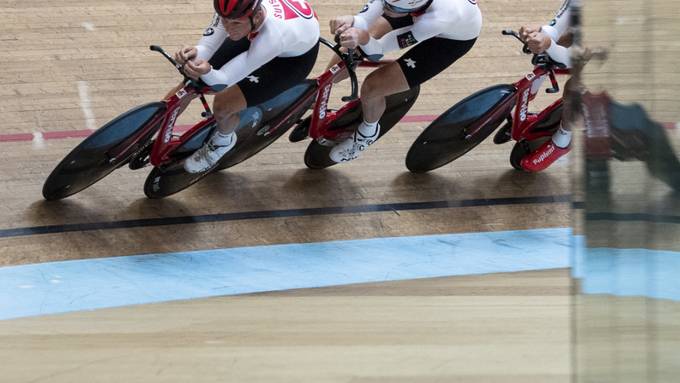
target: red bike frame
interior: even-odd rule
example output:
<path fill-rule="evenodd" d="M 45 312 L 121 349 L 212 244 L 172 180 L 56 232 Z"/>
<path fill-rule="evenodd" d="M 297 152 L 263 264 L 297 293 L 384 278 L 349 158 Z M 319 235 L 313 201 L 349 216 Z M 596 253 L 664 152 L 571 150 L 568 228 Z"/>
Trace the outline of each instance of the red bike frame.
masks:
<path fill-rule="evenodd" d="M 516 141 L 524 140 L 531 141 L 544 136 L 553 134 L 550 132 L 532 130 L 534 126 L 542 121 L 556 109 L 562 105 L 563 101 L 561 97 L 536 115 L 529 115 L 528 110 L 528 106 L 529 102 L 533 101 L 537 94 L 543 77 L 548 76 L 551 82 L 553 89 L 559 89 L 557 84 L 556 75 L 570 75 L 569 69 L 547 68 L 543 65 L 537 65 L 532 72 L 528 74 L 521 80 L 512 85 L 517 89 L 515 101 L 515 111 L 512 120 L 511 136 Z M 537 86 L 534 88 L 535 82 Z"/>
<path fill-rule="evenodd" d="M 313 101 L 313 110 L 309 130 L 309 135 L 312 139 L 319 140 L 337 140 L 345 138 L 351 135 L 352 131 L 340 130 L 328 130 L 329 126 L 336 120 L 350 110 L 358 106 L 361 100 L 357 98 L 346 103 L 337 111 L 330 111 L 327 106 L 333 84 L 336 79 L 347 67 L 344 61 L 340 61 L 317 77 L 314 81 L 315 83 L 297 102 L 293 104 L 283 113 L 277 119 L 263 135 L 268 135 L 280 128 L 291 117 L 299 113 L 301 108 L 307 108 Z M 374 62 L 366 60 L 363 60 L 357 63 L 357 67 L 370 68 L 374 68 L 392 62 L 388 60 Z"/>
<path fill-rule="evenodd" d="M 348 111 L 357 107 L 360 102 L 358 98 L 345 103 L 338 111 L 330 111 L 327 106 L 333 84 L 336 79 L 347 67 L 344 61 L 341 61 L 327 70 L 320 75 L 314 80 L 315 84 L 295 103 L 290 106 L 270 127 L 263 135 L 268 135 L 280 128 L 291 117 L 299 113 L 301 108 L 307 108 L 313 101 L 313 110 L 309 130 L 309 135 L 312 139 L 319 140 L 337 140 L 345 138 L 351 135 L 352 131 L 340 130 L 329 130 L 330 125 L 336 120 Z M 366 60 L 363 60 L 357 63 L 357 67 L 370 68 L 374 68 L 392 62 L 388 60 L 374 62 Z"/>
<path fill-rule="evenodd" d="M 165 105 L 142 129 L 109 152 L 112 161 L 131 150 L 135 144 L 146 137 L 150 137 L 154 131 L 161 127 L 153 143 L 150 154 L 150 163 L 157 167 L 171 162 L 171 153 L 190 139 L 198 132 L 215 123 L 214 117 L 204 95 L 210 88 L 199 89 L 188 80 L 182 88 L 168 98 L 162 101 Z M 336 140 L 349 136 L 351 132 L 340 130 L 329 131 L 328 127 L 338 118 L 348 111 L 356 107 L 361 100 L 357 99 L 347 102 L 339 111 L 329 111 L 327 105 L 334 80 L 348 67 L 343 60 L 323 73 L 315 80 L 316 84 L 312 87 L 273 122 L 264 135 L 270 134 L 278 129 L 287 122 L 290 123 L 289 118 L 299 113 L 301 108 L 306 108 L 314 101 L 313 112 L 310 125 L 309 135 L 314 139 L 323 139 Z M 179 115 L 193 99 L 197 97 L 201 99 L 205 112 L 205 118 L 180 135 L 172 134 L 175 124 Z M 377 67 L 390 61 L 384 61 L 374 62 L 363 60 L 357 63 L 357 67 Z"/>
<path fill-rule="evenodd" d="M 214 123 L 214 119 L 209 106 L 202 91 L 198 90 L 195 86 L 187 82 L 183 87 L 170 97 L 162 101 L 165 105 L 143 128 L 109 152 L 110 158 L 114 160 L 122 154 L 126 153 L 137 143 L 145 137 L 151 136 L 158 126 L 162 127 L 152 145 L 150 156 L 150 162 L 154 167 L 171 162 L 170 154 L 178 147 L 182 145 L 192 137 L 197 132 Z M 195 125 L 179 136 L 172 134 L 178 115 L 195 97 L 199 96 L 206 111 L 206 118 Z"/>
<path fill-rule="evenodd" d="M 532 72 L 527 74 L 524 78 L 512 84 L 515 89 L 514 97 L 509 97 L 494 108 L 482 118 L 477 121 L 474 127 L 467 132 L 466 139 L 468 139 L 475 135 L 480 129 L 493 121 L 497 121 L 505 116 L 512 107 L 515 106 L 515 111 L 512 117 L 511 137 L 516 141 L 524 140 L 531 141 L 545 136 L 553 134 L 545 130 L 533 131 L 534 126 L 542 121 L 556 109 L 562 105 L 562 98 L 557 100 L 536 115 L 530 115 L 528 112 L 528 104 L 535 98 L 538 93 L 538 83 L 535 89 L 534 84 L 538 81 L 542 81 L 543 76 L 548 76 L 551 82 L 553 89 L 558 89 L 558 84 L 556 79 L 556 75 L 570 75 L 569 69 L 564 69 L 556 68 L 542 64 L 537 64 Z"/>
<path fill-rule="evenodd" d="M 346 64 L 342 61 L 323 73 L 316 79 L 317 85 L 317 94 L 311 120 L 309 132 L 310 137 L 317 140 L 322 139 L 337 140 L 345 138 L 352 134 L 352 132 L 340 130 L 331 131 L 327 128 L 341 116 L 343 116 L 346 112 L 355 108 L 360 104 L 360 99 L 352 100 L 346 103 L 337 111 L 329 111 L 327 106 L 334 80 L 346 69 Z M 389 61 L 370 62 L 366 60 L 362 60 L 357 67 L 374 68 L 389 63 Z"/>

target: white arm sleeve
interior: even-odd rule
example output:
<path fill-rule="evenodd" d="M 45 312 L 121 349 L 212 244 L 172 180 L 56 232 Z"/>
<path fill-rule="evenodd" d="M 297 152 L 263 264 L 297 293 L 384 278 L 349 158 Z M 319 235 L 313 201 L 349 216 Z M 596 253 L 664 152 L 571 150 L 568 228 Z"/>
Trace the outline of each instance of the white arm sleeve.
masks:
<path fill-rule="evenodd" d="M 220 17 L 215 13 L 212 23 L 205 29 L 202 37 L 196 47 L 199 59 L 208 60 L 211 58 L 228 36 L 228 35 L 224 28 Z"/>
<path fill-rule="evenodd" d="M 353 27 L 360 28 L 358 29 L 368 30 L 371 25 L 382 15 L 383 11 L 383 4 L 382 0 L 369 0 L 360 13 L 354 16 L 354 20 Z"/>
<path fill-rule="evenodd" d="M 281 44 L 275 44 L 278 38 L 276 31 L 268 30 L 258 36 L 256 40 L 252 42 L 250 48 L 246 51 L 240 54 L 228 62 L 218 70 L 214 69 L 200 77 L 204 82 L 211 86 L 222 85 L 229 87 L 237 83 L 254 71 L 269 62 L 282 53 L 282 49 Z"/>
<path fill-rule="evenodd" d="M 547 54 L 555 61 L 564 64 L 567 68 L 571 67 L 571 49 L 563 46 L 558 45 L 554 40 L 546 51 Z"/>
<path fill-rule="evenodd" d="M 567 33 L 570 25 L 571 4 L 572 0 L 565 0 L 562 6 L 558 12 L 555 18 L 551 21 L 549 25 L 544 25 L 541 29 L 541 31 L 547 34 L 552 40 L 550 47 L 545 51 L 552 59 L 569 67 L 571 66 L 571 60 L 570 49 L 559 45 L 557 43 L 563 35 Z"/>
<path fill-rule="evenodd" d="M 368 55 L 380 55 L 418 44 L 418 43 L 445 32 L 450 27 L 451 23 L 442 22 L 430 14 L 427 14 L 420 17 L 413 25 L 395 30 L 388 33 L 378 40 L 371 38 L 367 44 L 361 46 L 362 50 Z"/>
<path fill-rule="evenodd" d="M 565 0 L 565 1 L 555 17 L 549 24 L 541 27 L 541 31 L 549 35 L 553 41 L 557 41 L 568 31 L 570 22 L 570 6 L 571 0 Z"/>

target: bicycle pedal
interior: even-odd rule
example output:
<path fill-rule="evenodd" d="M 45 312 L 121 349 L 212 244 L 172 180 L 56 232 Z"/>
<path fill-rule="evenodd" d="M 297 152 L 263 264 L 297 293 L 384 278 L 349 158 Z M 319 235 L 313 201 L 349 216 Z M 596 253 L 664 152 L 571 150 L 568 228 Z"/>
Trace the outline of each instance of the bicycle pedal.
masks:
<path fill-rule="evenodd" d="M 298 142 L 303 140 L 308 137 L 310 121 L 311 121 L 311 116 L 304 119 L 299 120 L 294 128 L 289 135 L 289 142 Z"/>

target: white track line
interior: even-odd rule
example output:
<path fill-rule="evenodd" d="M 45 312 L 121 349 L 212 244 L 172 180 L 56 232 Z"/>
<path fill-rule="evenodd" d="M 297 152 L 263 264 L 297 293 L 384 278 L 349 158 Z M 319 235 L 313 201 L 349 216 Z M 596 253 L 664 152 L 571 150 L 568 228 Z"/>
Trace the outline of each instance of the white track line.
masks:
<path fill-rule="evenodd" d="M 90 22 L 84 22 L 80 25 L 82 25 L 82 27 L 88 31 L 95 31 L 96 29 L 94 24 Z"/>
<path fill-rule="evenodd" d="M 42 132 L 34 132 L 32 133 L 33 137 L 32 143 L 34 149 L 41 149 L 45 147 L 45 139 Z"/>
<path fill-rule="evenodd" d="M 80 99 L 80 104 L 86 121 L 86 127 L 91 130 L 96 130 L 96 124 L 94 115 L 91 109 L 91 100 L 89 94 L 89 87 L 87 81 L 78 81 L 78 87 Z"/>

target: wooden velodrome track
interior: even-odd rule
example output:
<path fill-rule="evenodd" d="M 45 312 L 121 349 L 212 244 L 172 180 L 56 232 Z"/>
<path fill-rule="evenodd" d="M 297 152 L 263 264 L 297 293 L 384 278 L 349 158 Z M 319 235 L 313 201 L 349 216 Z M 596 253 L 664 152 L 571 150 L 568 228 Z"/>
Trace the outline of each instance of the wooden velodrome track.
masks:
<path fill-rule="evenodd" d="M 484 15 L 483 34 L 470 54 L 424 87 L 408 122 L 403 122 L 358 161 L 324 171 L 308 171 L 302 162 L 305 144 L 290 144 L 285 137 L 257 156 L 229 171 L 214 175 L 182 193 L 162 201 L 146 200 L 141 189 L 147 172 L 118 171 L 91 188 L 63 202 L 45 203 L 40 196 L 41 184 L 58 161 L 83 138 L 62 138 L 101 124 L 133 106 L 157 99 L 179 80 L 174 70 L 161 57 L 146 50 L 153 43 L 171 50 L 194 42 L 210 18 L 210 1 L 61 0 L 37 5 L 22 1 L 2 0 L 0 4 L 1 95 L 0 112 L 2 204 L 0 266 L 113 256 L 272 244 L 446 233 L 495 231 L 570 226 L 568 161 L 562 161 L 545 173 L 530 176 L 513 171 L 508 162 L 511 145 L 495 146 L 489 142 L 449 166 L 427 175 L 408 174 L 403 161 L 409 146 L 431 118 L 474 91 L 493 84 L 515 81 L 530 69 L 529 58 L 521 54 L 518 42 L 500 35 L 501 29 L 549 21 L 560 0 L 483 0 L 480 5 Z M 1 381 L 14 382 L 143 382 L 196 381 L 435 382 L 567 382 L 569 378 L 569 279 L 567 270 L 558 270 L 394 282 L 164 303 L 0 322 Z M 442 201 L 490 201 L 479 206 L 438 208 L 223 221 L 204 223 L 61 232 L 37 234 L 33 228 L 226 213 Z M 326 36 L 329 16 L 354 13 L 363 3 L 325 0 L 313 2 Z M 318 74 L 330 56 L 325 49 L 314 72 Z M 179 123 L 189 123 L 198 115 L 190 108 Z M 535 105 L 544 106 L 553 99 L 544 94 Z M 529 203 L 503 203 L 524 196 Z M 556 197 L 547 202 L 533 197 Z M 348 92 L 341 86 L 334 95 Z"/>

